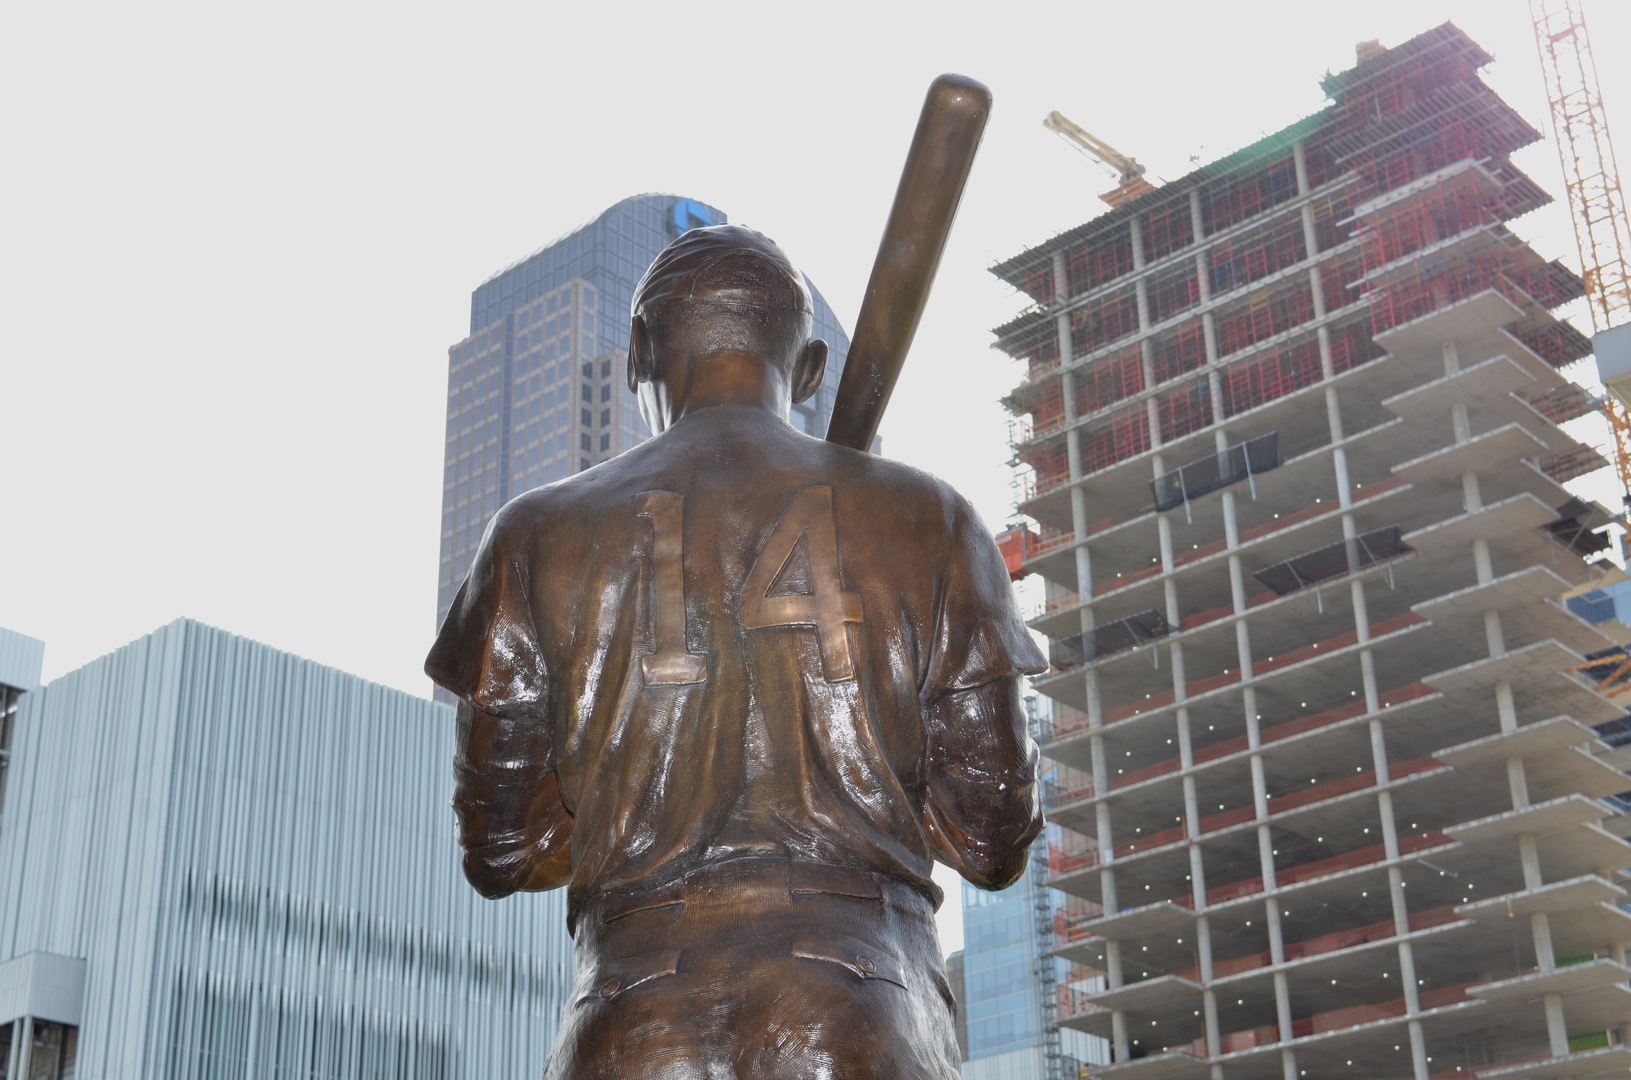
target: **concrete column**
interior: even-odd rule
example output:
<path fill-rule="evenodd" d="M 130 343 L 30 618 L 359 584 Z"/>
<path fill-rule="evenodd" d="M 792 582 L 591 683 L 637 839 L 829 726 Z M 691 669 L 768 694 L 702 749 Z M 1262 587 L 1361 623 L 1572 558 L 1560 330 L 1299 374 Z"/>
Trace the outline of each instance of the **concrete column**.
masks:
<path fill-rule="evenodd" d="M 1125 1011 L 1120 1009 L 1112 1010 L 1112 1047 L 1115 1061 L 1120 1062 L 1128 1060 L 1130 1056 L 1130 1046 Z M 1116 949 L 1117 955 L 1115 966 L 1118 973 L 1120 969 L 1119 950 L 1119 943 L 1107 942 L 1107 962 L 1112 949 Z M 1120 985 L 1119 980 L 1112 983 L 1112 988 Z"/>
<path fill-rule="evenodd" d="M 1246 610 L 1246 602 L 1243 567 L 1238 550 L 1240 543 L 1234 491 L 1226 491 L 1222 495 L 1222 504 L 1225 532 L 1226 550 L 1230 552 L 1228 562 L 1233 610 L 1235 615 L 1243 615 Z M 1237 622 L 1237 632 L 1244 632 L 1245 622 Z M 1249 646 L 1243 654 L 1249 657 Z"/>
<path fill-rule="evenodd" d="M 1327 385 L 1325 389 L 1325 396 L 1329 436 L 1332 443 L 1339 443 L 1344 439 L 1342 417 L 1337 392 L 1333 386 Z M 1324 369 L 1323 378 L 1327 380 L 1332 379 L 1333 373 L 1326 351 L 1322 345 L 1322 365 Z M 1322 338 L 1322 343 L 1328 339 Z"/>
<path fill-rule="evenodd" d="M 1192 233 L 1197 245 L 1194 261 L 1200 304 L 1205 306 L 1212 298 L 1208 255 L 1201 243 L 1204 233 L 1204 223 L 1198 188 L 1191 188 L 1190 195 Z M 1215 367 L 1218 357 L 1215 323 L 1212 312 L 1206 311 L 1201 317 L 1206 360 L 1208 367 L 1208 385 L 1213 411 L 1213 422 L 1219 424 L 1223 421 L 1222 388 L 1220 375 Z M 1226 441 L 1220 434 L 1219 450 L 1226 448 Z"/>
<path fill-rule="evenodd" d="M 1421 1011 L 1412 943 L 1405 939 L 1410 932 L 1408 905 L 1400 866 L 1389 866 L 1390 898 L 1398 943 L 1397 950 L 1407 1016 L 1413 1017 Z M 1377 777 L 1379 818 L 1382 822 L 1385 852 L 1390 860 L 1399 858 L 1397 830 L 1391 797 L 1390 765 L 1385 742 L 1385 728 L 1377 716 L 1369 724 L 1374 772 Z M 1412 1019 L 1408 1023 L 1414 1080 L 1429 1080 L 1424 1035 L 1419 1020 Z M 1367 688 L 1368 699 L 1375 679 L 1372 672 Z M 1379 704 L 1368 703 L 1373 714 L 1379 710 Z"/>
<path fill-rule="evenodd" d="M 1556 970 L 1555 950 L 1550 932 L 1548 914 L 1542 910 L 1531 913 L 1532 938 L 1536 957 L 1538 971 L 1543 974 L 1551 973 Z"/>
<path fill-rule="evenodd" d="M 1300 140 L 1293 145 L 1293 160 L 1297 184 L 1298 195 L 1305 195 L 1311 190 L 1308 178 L 1306 164 L 1305 147 L 1303 142 Z"/>
<path fill-rule="evenodd" d="M 1506 759 L 1506 764 L 1510 791 L 1514 810 L 1522 810 L 1528 808 L 1530 802 L 1526 779 L 1526 774 L 1522 757 L 1514 755 Z"/>
<path fill-rule="evenodd" d="M 1142 238 L 1141 217 L 1135 215 L 1129 223 L 1129 232 L 1134 273 L 1141 272 L 1147 264 Z M 1147 331 L 1151 324 L 1148 298 L 1147 283 L 1141 275 L 1134 282 L 1135 302 L 1140 332 Z M 1159 408 L 1155 397 L 1145 399 L 1146 418 L 1150 442 L 1153 447 L 1159 447 L 1162 443 L 1159 419 Z M 1156 380 L 1153 362 L 1153 347 L 1148 338 L 1140 341 L 1140 348 L 1143 377 L 1145 388 L 1154 387 Z"/>
<path fill-rule="evenodd" d="M 1453 339 L 1441 343 L 1441 352 L 1445 376 L 1452 376 L 1459 373 L 1460 369 L 1457 344 Z"/>
<path fill-rule="evenodd" d="M 1497 708 L 1501 732 L 1508 733 L 1517 730 L 1515 703 L 1510 682 L 1506 681 L 1499 681 L 1495 687 Z"/>
<path fill-rule="evenodd" d="M 1333 442 L 1339 442 L 1344 438 L 1340 409 L 1336 389 L 1328 385 L 1325 389 L 1325 397 L 1330 437 Z M 1325 378 L 1330 379 L 1330 374 L 1326 374 Z"/>
<path fill-rule="evenodd" d="M 1142 271 L 1147 265 L 1141 229 L 1142 218 L 1136 215 L 1129 221 L 1129 228 L 1132 262 L 1135 273 Z M 1147 285 L 1141 277 L 1135 280 L 1135 293 L 1140 329 L 1146 329 L 1149 324 Z"/>
<path fill-rule="evenodd" d="M 1309 259 L 1318 255 L 1319 249 L 1312 206 L 1306 203 L 1301 209 L 1301 220 L 1303 228 L 1306 255 Z M 1315 319 L 1323 320 L 1327 313 L 1323 294 L 1322 273 L 1316 264 L 1309 269 L 1309 282 Z M 1335 375 L 1329 330 L 1322 324 L 1316 331 L 1320 354 L 1323 379 L 1330 380 Z M 1299 197 L 1310 193 L 1303 142 L 1299 141 L 1293 148 Z M 1328 404 L 1334 401 L 1334 392 L 1328 388 Z"/>
<path fill-rule="evenodd" d="M 1525 891 L 1540 888 L 1545 884 L 1538 858 L 1538 851 L 1536 833 L 1522 833 L 1519 837 L 1520 858 L 1522 867 Z"/>
<path fill-rule="evenodd" d="M 1279 901 L 1274 895 L 1277 885 L 1271 829 L 1266 822 L 1269 812 L 1263 760 L 1260 753 L 1251 755 L 1250 762 L 1256 815 L 1258 822 L 1257 832 L 1263 889 L 1269 896 L 1265 901 L 1265 916 L 1270 945 L 1271 963 L 1277 966 L 1285 962 L 1284 946 Z M 1277 972 L 1273 977 L 1280 1037 L 1281 1042 L 1289 1042 L 1292 1036 L 1289 990 L 1284 972 Z M 1247 719 L 1248 741 L 1253 750 L 1261 749 L 1261 735 L 1253 701 Z"/>
<path fill-rule="evenodd" d="M 1464 507 L 1467 513 L 1475 513 L 1481 510 L 1483 506 L 1477 471 L 1469 470 L 1462 475 L 1462 480 Z"/>
<path fill-rule="evenodd" d="M 1221 1037 L 1215 991 L 1210 988 L 1214 975 L 1213 958 L 1210 937 L 1209 918 L 1203 914 L 1196 921 L 1198 964 L 1200 980 L 1204 988 L 1203 993 L 1203 1020 L 1208 1056 L 1215 1057 L 1219 1055 L 1221 1047 Z"/>
<path fill-rule="evenodd" d="M 1486 635 L 1486 643 L 1491 657 L 1496 658 L 1505 655 L 1504 634 L 1500 612 L 1496 610 L 1491 609 L 1484 612 L 1484 620 Z"/>
<path fill-rule="evenodd" d="M 1096 805 L 1096 837 L 1099 848 L 1101 900 L 1104 912 L 1111 913 L 1120 910 L 1114 866 L 1114 843 L 1109 803 L 1101 800 Z M 1089 664 L 1087 674 L 1091 762 L 1095 794 L 1109 790 L 1107 761 L 1102 730 L 1104 721 L 1095 665 Z M 1128 1041 L 1125 1014 L 1120 1009 L 1112 1012 L 1112 1043 L 1117 1061 L 1128 1060 Z M 1119 942 L 1111 940 L 1106 942 L 1106 978 L 1111 989 L 1122 986 L 1122 969 Z M 1092 608 L 1083 607 L 1083 625 L 1091 630 Z M 1079 579 L 1085 583 L 1090 595 L 1091 579 L 1090 574 Z M 1085 544 L 1077 547 L 1079 556 L 1086 552 Z"/>
<path fill-rule="evenodd" d="M 1380 712 L 1381 706 L 1373 649 L 1361 648 L 1360 662 L 1362 685 L 1367 711 L 1373 715 Z M 1370 629 L 1366 591 L 1362 580 L 1354 580 L 1349 587 L 1354 613 L 1354 622 L 1357 641 L 1363 646 L 1370 641 Z"/>
<path fill-rule="evenodd" d="M 1282 970 L 1273 974 L 1273 985 L 1275 994 L 1277 1023 L 1281 1044 L 1290 1043 L 1294 1037 L 1287 975 Z M 1281 928 L 1279 903 L 1277 899 L 1269 899 L 1265 904 L 1270 945 L 1271 961 L 1276 967 L 1285 963 L 1283 932 Z M 1296 1072 L 1294 1053 L 1288 1046 L 1282 1050 L 1282 1065 L 1289 1080 L 1295 1080 Z"/>
<path fill-rule="evenodd" d="M 1412 1054 L 1414 1080 L 1429 1080 L 1429 1075 L 1424 1033 L 1421 1021 L 1417 1019 L 1410 1019 L 1407 1025 Z"/>
<path fill-rule="evenodd" d="M 22 1080 L 29 1076 L 33 1038 L 33 1017 L 25 1016 L 13 1023 L 13 1056 L 16 1069 L 8 1074 Z"/>
<path fill-rule="evenodd" d="M 1569 1053 L 1565 1020 L 1560 995 L 1556 993 L 1548 993 L 1543 996 L 1543 1004 L 1548 1032 L 1549 1046 L 1552 1056 L 1561 1057 Z"/>
<path fill-rule="evenodd" d="M 1568 1053 L 1567 1029 L 1560 994 L 1547 992 L 1542 999 L 1547 1027 L 1550 1049 L 1553 1056 L 1562 1056 Z M 1538 971 L 1544 975 L 1556 970 L 1556 958 L 1550 931 L 1548 915 L 1543 910 L 1531 914 L 1531 926 Z M 1534 844 L 1533 834 L 1524 834 L 1519 841 L 1529 840 L 1528 846 L 1532 851 Z M 1527 864 L 1525 874 L 1527 880 L 1529 874 Z"/>
<path fill-rule="evenodd" d="M 1478 584 L 1487 584 L 1493 581 L 1495 577 L 1489 545 L 1487 539 L 1483 537 L 1475 538 L 1473 553 Z"/>

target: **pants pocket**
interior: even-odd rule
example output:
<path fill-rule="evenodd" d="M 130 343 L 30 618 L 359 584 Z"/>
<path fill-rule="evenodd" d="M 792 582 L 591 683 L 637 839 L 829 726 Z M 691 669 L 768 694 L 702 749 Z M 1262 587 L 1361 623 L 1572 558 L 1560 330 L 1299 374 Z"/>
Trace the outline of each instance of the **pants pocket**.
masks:
<path fill-rule="evenodd" d="M 905 989 L 907 986 L 903 966 L 896 952 L 889 948 L 851 937 L 824 935 L 797 935 L 792 939 L 791 952 L 794 957 L 837 964 L 864 980 L 877 980 L 891 983 Z"/>
<path fill-rule="evenodd" d="M 596 979 L 580 996 L 580 1000 L 611 1000 L 647 982 L 677 973 L 679 950 L 663 950 L 603 962 L 599 964 Z"/>

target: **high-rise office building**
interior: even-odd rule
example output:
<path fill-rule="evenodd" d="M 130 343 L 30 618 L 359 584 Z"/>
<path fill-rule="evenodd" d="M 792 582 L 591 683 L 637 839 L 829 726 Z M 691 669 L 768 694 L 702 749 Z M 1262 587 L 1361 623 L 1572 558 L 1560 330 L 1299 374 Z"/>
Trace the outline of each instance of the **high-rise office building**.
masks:
<path fill-rule="evenodd" d="M 724 211 L 689 198 L 650 194 L 624 199 L 593 220 L 493 276 L 472 293 L 470 336 L 450 347 L 443 502 L 437 597 L 437 626 L 442 621 L 488 521 L 507 500 L 524 491 L 586 469 L 636 445 L 649 436 L 625 379 L 632 290 L 658 253 L 688 228 L 726 223 Z M 811 399 L 793 408 L 792 422 L 808 435 L 824 436 L 848 348 L 849 339 L 813 282 L 815 334 L 831 346 L 824 384 Z"/>
<path fill-rule="evenodd" d="M 1030 626 L 1051 638 L 1051 670 L 1033 683 L 1054 704 L 1042 744 L 1051 766 L 1049 879 L 1065 906 L 1038 945 L 1072 965 L 1055 992 L 1056 1024 L 1109 1039 L 1114 1059 L 1090 1072 L 1116 1078 L 1464 1078 L 1518 1080 L 1624 1074 L 1631 1063 L 1631 899 L 1624 665 L 1607 511 L 1562 486 L 1607 464 L 1569 423 L 1594 409 L 1591 394 L 1561 373 L 1594 347 L 1556 311 L 1585 292 L 1581 277 L 1526 244 L 1514 223 L 1551 199 L 1511 158 L 1542 135 L 1481 80 L 1489 53 L 1448 22 L 1391 49 L 1364 42 L 1352 69 L 1325 76 L 1326 108 L 1188 175 L 1113 199 L 1110 211 L 1018 254 L 993 269 L 1033 302 L 996 334 L 1026 371 L 1008 401 L 1027 422 L 1015 445 L 1031 481 L 1020 508 L 1036 525 L 1015 561 L 1046 581 Z"/>
<path fill-rule="evenodd" d="M 180 620 L 21 697 L 0 827 L 0 1076 L 55 1079 L 72 1076 L 198 1080 L 257 1077 L 418 1080 L 539 1076 L 567 999 L 574 969 L 561 891 L 485 901 L 463 881 L 451 810 L 452 710 L 189 620 Z"/>
<path fill-rule="evenodd" d="M 1050 930 L 1059 904 L 1046 884 L 1046 837 L 1038 845 L 1039 856 L 1020 881 L 1001 892 L 987 892 L 963 883 L 960 887 L 965 945 L 959 956 L 960 1043 L 964 1052 L 963 1080 L 1045 1080 L 1051 1062 L 1056 1073 L 1073 1079 L 1084 1065 L 1109 1061 L 1108 1044 L 1101 1038 L 1059 1026 L 1049 1017 L 1045 996 L 1067 980 L 1070 964 L 1050 951 L 1051 938 L 1039 933 L 1039 923 Z"/>

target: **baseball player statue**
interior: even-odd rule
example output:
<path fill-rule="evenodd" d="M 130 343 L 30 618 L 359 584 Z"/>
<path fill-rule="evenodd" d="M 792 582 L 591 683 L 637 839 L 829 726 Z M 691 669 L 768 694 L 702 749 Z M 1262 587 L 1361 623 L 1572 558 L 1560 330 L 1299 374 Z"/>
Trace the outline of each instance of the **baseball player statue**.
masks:
<path fill-rule="evenodd" d="M 566 886 L 577 972 L 546 1078 L 958 1078 L 955 1008 L 935 929 L 937 859 L 982 888 L 1003 888 L 1019 878 L 1042 820 L 1035 788 L 1036 748 L 1027 733 L 1019 679 L 1046 666 L 1017 613 L 1006 569 L 989 532 L 965 500 L 932 476 L 847 446 L 802 435 L 788 423 L 789 408 L 821 386 L 828 345 L 812 336 L 812 293 L 775 243 L 751 229 L 730 225 L 689 230 L 659 255 L 635 290 L 627 376 L 655 438 L 589 471 L 514 498 L 494 519 L 425 665 L 432 679 L 458 697 L 454 802 L 467 879 L 486 897 Z"/>

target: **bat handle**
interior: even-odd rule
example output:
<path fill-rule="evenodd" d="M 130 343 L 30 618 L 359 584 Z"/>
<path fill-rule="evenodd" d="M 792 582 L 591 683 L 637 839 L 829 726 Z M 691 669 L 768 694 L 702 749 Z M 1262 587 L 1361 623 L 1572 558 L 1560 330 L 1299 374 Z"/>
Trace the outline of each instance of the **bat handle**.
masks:
<path fill-rule="evenodd" d="M 864 451 L 869 449 L 916 332 L 990 112 L 992 94 L 984 84 L 963 76 L 945 73 L 929 87 L 865 293 L 835 401 L 826 440 Z"/>

